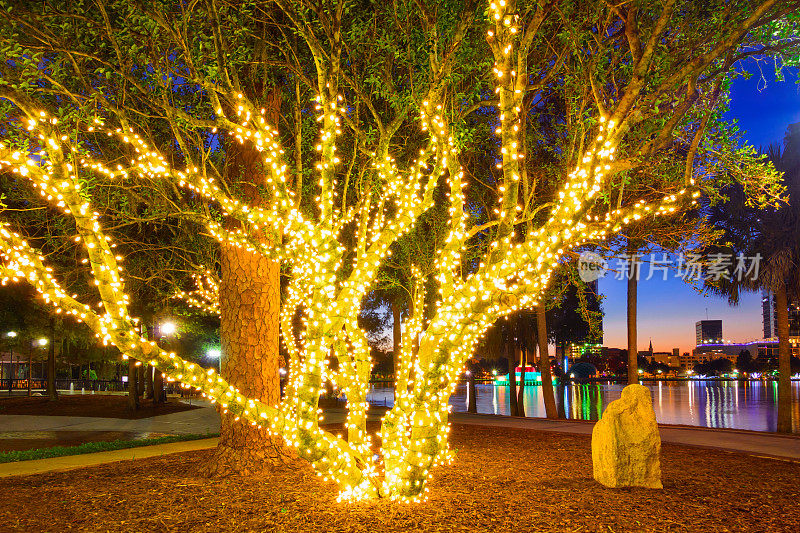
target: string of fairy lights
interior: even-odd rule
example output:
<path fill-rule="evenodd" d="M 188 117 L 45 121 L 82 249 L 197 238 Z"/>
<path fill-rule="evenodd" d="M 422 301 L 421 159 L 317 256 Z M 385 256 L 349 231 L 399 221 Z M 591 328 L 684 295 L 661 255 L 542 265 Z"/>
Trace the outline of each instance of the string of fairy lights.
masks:
<path fill-rule="evenodd" d="M 384 420 L 383 439 L 393 444 L 387 455 L 387 476 L 406 494 L 424 494 L 422 483 L 431 468 L 450 459 L 447 450 L 447 401 L 454 388 L 464 363 L 487 327 L 499 317 L 519 309 L 536 305 L 561 257 L 568 250 L 605 237 L 647 214 L 666 214 L 674 212 L 688 196 L 695 198 L 700 194 L 694 187 L 689 187 L 654 204 L 639 202 L 629 208 L 609 212 L 604 218 L 590 215 L 591 200 L 601 189 L 615 149 L 612 139 L 614 123 L 602 116 L 599 134 L 559 192 L 560 201 L 551 212 L 550 219 L 522 243 L 514 245 L 509 235 L 493 243 L 494 253 L 475 275 L 448 284 L 427 328 L 421 333 L 418 352 L 412 367 L 413 384 L 399 388 L 397 404 Z M 513 81 L 525 78 L 523 74 L 508 70 L 509 62 L 500 60 L 511 55 L 515 37 L 519 35 L 516 18 L 504 12 L 505 1 L 490 4 L 495 26 L 487 33 L 498 51 L 495 72 L 498 80 L 511 79 L 505 86 L 499 81 L 497 91 L 501 97 L 500 127 L 496 130 L 502 141 L 502 161 L 498 166 L 504 170 L 505 185 L 501 186 L 499 202 L 504 210 L 496 212 L 500 219 L 514 217 L 517 202 L 508 183 L 519 181 L 519 161 L 525 157 L 518 149 L 519 101 L 513 98 L 521 92 Z M 464 230 L 454 225 L 448 237 L 448 243 L 464 244 Z M 403 368 L 400 376 L 405 377 L 407 369 Z M 461 173 L 451 171 L 451 178 Z M 396 442 L 405 435 L 404 443 Z M 510 96 L 504 104 L 503 95 Z"/>
<path fill-rule="evenodd" d="M 195 308 L 202 312 L 218 316 L 220 315 L 219 292 L 219 283 L 214 273 L 209 270 L 205 270 L 202 274 L 192 274 L 196 289 L 189 291 L 179 291 L 172 297 L 182 300 L 190 307 Z"/>
<path fill-rule="evenodd" d="M 520 242 L 514 242 L 518 186 L 524 154 L 520 144 L 521 106 L 527 74 L 517 56 L 522 23 L 503 0 L 490 3 L 491 27 L 487 33 L 495 58 L 494 71 L 500 102 L 499 127 L 502 179 L 498 197 L 499 236 L 476 272 L 465 277 L 460 274 L 461 255 L 470 236 L 464 206 L 464 171 L 436 90 L 432 88 L 420 107 L 421 125 L 429 140 L 415 161 L 402 170 L 387 151 L 374 154 L 372 168 L 382 187 L 365 194 L 354 208 L 337 208 L 337 136 L 341 134 L 340 118 L 348 109 L 336 91 L 324 91 L 315 101 L 319 124 L 317 215 L 304 215 L 293 189 L 277 131 L 265 121 L 265 113 L 240 94 L 228 95 L 225 107 L 215 97 L 217 122 L 235 141 L 255 148 L 262 156 L 267 169 L 268 201 L 256 206 L 229 195 L 203 165 L 178 169 L 130 127 L 108 127 L 100 116 L 83 133 L 113 136 L 136 154 L 124 164 L 108 165 L 99 161 L 72 134 L 61 133 L 57 118 L 19 104 L 35 149 L 27 153 L 0 142 L 0 168 L 29 181 L 51 205 L 74 219 L 77 230 L 76 242 L 83 244 L 102 305 L 103 314 L 63 291 L 40 253 L 5 224 L 0 225 L 2 283 L 27 279 L 55 309 L 86 323 L 103 341 L 117 346 L 124 356 L 159 368 L 168 378 L 197 388 L 235 417 L 280 436 L 324 478 L 337 482 L 342 500 L 359 500 L 381 496 L 409 502 L 424 500 L 432 469 L 453 460 L 448 445 L 448 401 L 465 363 L 488 326 L 498 318 L 519 309 L 537 305 L 553 272 L 568 250 L 603 239 L 643 216 L 670 214 L 699 195 L 693 184 L 654 203 L 641 202 L 600 215 L 591 213 L 594 201 L 606 182 L 618 140 L 614 121 L 601 116 L 596 135 L 562 186 L 547 220 Z M 206 226 L 217 240 L 290 265 L 291 280 L 281 307 L 281 336 L 290 360 L 285 399 L 275 407 L 246 397 L 212 369 L 207 370 L 163 350 L 140 335 L 136 317 L 130 317 L 121 260 L 81 184 L 81 172 L 113 180 L 135 175 L 174 182 L 213 203 L 224 215 L 242 222 L 234 229 L 209 219 Z M 414 265 L 414 314 L 406 320 L 398 368 L 395 406 L 382 418 L 380 454 L 366 430 L 371 359 L 364 332 L 357 324 L 358 311 L 391 247 L 434 202 L 434 188 L 445 177 L 448 183 L 449 232 L 439 252 L 436 273 L 440 295 L 424 321 L 424 276 Z M 348 398 L 347 440 L 320 428 L 319 398 L 328 382 Z M 204 312 L 219 314 L 219 285 L 211 271 L 195 276 L 196 289 L 175 295 Z M 354 253 L 348 255 L 339 235 L 346 222 L 356 224 Z M 265 246 L 263 233 L 276 237 Z"/>

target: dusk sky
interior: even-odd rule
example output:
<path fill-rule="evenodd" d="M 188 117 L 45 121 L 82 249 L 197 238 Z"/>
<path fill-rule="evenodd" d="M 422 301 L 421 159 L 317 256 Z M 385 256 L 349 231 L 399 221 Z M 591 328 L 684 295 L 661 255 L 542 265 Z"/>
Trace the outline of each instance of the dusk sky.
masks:
<path fill-rule="evenodd" d="M 763 338 L 760 302 L 761 294 L 745 294 L 738 307 L 730 307 L 724 298 L 701 295 L 690 285 L 675 277 L 672 271 L 665 282 L 659 273 L 653 279 L 640 281 L 638 295 L 638 350 L 646 350 L 652 338 L 654 351 L 670 351 L 677 346 L 682 352 L 691 351 L 695 345 L 695 322 L 704 319 L 723 319 L 723 338 L 736 342 L 742 342 Z M 765 146 L 772 142 L 782 142 L 787 125 L 800 121 L 800 86 L 795 84 L 796 76 L 789 77 L 783 82 L 774 81 L 774 73 L 765 72 L 765 80 L 755 75 L 749 80 L 737 80 L 734 84 L 729 119 L 737 119 L 746 140 L 755 146 Z M 603 301 L 604 317 L 604 346 L 626 348 L 626 283 L 610 274 L 599 281 L 599 291 L 606 297 Z M 648 265 L 644 264 L 642 278 L 647 277 Z"/>

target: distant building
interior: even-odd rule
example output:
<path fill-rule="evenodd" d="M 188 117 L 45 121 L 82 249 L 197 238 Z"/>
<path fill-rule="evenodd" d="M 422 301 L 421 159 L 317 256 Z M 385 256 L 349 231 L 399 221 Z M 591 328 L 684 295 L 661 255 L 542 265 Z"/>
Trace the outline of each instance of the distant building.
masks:
<path fill-rule="evenodd" d="M 711 353 L 729 355 L 730 355 L 735 357 L 750 344 L 728 343 L 707 343 L 698 345 L 693 351 L 694 353 L 703 354 Z"/>
<path fill-rule="evenodd" d="M 693 350 L 691 364 L 687 368 L 691 369 L 694 363 L 705 362 L 716 359 L 725 358 L 735 363 L 742 350 L 746 349 L 747 344 L 738 344 L 730 343 L 726 344 L 720 343 L 706 343 L 708 344 L 699 345 Z"/>
<path fill-rule="evenodd" d="M 653 352 L 650 357 L 650 361 L 653 362 L 664 364 L 671 367 L 680 367 L 680 361 L 679 354 L 677 354 L 673 351 L 674 352 Z"/>
<path fill-rule="evenodd" d="M 696 323 L 696 343 L 697 345 L 713 343 L 721 343 L 723 339 L 722 326 L 722 320 L 702 320 L 697 322 Z"/>
<path fill-rule="evenodd" d="M 777 339 L 778 335 L 776 316 L 776 304 L 774 294 L 768 290 L 762 293 L 762 315 L 764 339 Z M 790 303 L 788 311 L 789 315 L 789 334 L 790 340 L 794 338 L 796 344 L 800 339 L 800 305 L 796 302 Z"/>
<path fill-rule="evenodd" d="M 601 347 L 601 355 L 604 357 L 621 357 L 624 350 L 623 348 Z"/>
<path fill-rule="evenodd" d="M 765 340 L 746 343 L 709 343 L 697 346 L 691 354 L 685 353 L 680 357 L 680 364 L 681 368 L 691 369 L 695 363 L 706 362 L 714 359 L 725 358 L 735 363 L 741 351 L 748 351 L 753 359 L 776 359 L 778 355 L 778 340 Z M 792 355 L 796 356 L 800 355 L 800 343 L 793 340 L 790 344 Z"/>
<path fill-rule="evenodd" d="M 677 366 L 683 370 L 689 370 L 693 368 L 695 362 L 694 360 L 694 356 L 688 352 L 683 352 L 678 358 L 678 362 Z"/>
<path fill-rule="evenodd" d="M 559 358 L 566 356 L 569 360 L 574 361 L 583 357 L 596 356 L 598 357 L 603 355 L 603 348 L 601 343 L 583 342 L 585 343 L 572 343 L 566 346 L 566 354 L 563 353 L 562 347 L 558 346 L 556 348 L 556 357 Z"/>
<path fill-rule="evenodd" d="M 588 311 L 594 315 L 599 322 L 598 326 L 599 334 L 595 337 L 588 337 L 583 340 L 583 344 L 593 346 L 590 350 L 592 355 L 599 355 L 602 347 L 603 333 L 603 314 L 600 305 L 600 297 L 598 280 L 594 280 L 586 283 L 586 299 Z"/>

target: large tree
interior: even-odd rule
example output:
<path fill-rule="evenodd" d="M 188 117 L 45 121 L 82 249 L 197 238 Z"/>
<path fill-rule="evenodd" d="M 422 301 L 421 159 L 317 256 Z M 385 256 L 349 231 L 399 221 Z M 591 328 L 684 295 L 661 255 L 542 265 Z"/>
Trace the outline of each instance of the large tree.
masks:
<path fill-rule="evenodd" d="M 764 156 L 782 175 L 782 182 L 785 188 L 785 200 L 773 206 L 759 208 L 751 203 L 738 185 L 726 189 L 728 200 L 709 209 L 708 218 L 713 227 L 719 230 L 718 240 L 704 250 L 707 262 L 715 265 L 721 275 L 707 276 L 704 286 L 710 291 L 727 297 L 732 305 L 738 304 L 742 291 L 763 291 L 774 295 L 775 317 L 778 341 L 778 410 L 777 431 L 784 433 L 792 433 L 792 419 L 791 364 L 792 350 L 789 339 L 789 308 L 800 300 L 800 127 L 787 130 L 784 146 L 772 145 L 764 151 Z"/>
<path fill-rule="evenodd" d="M 714 128 L 701 118 L 711 112 L 713 89 L 744 56 L 795 50 L 795 2 L 762 1 L 697 5 L 693 2 L 611 4 L 596 2 L 530 3 L 502 1 L 489 4 L 486 46 L 480 44 L 482 8 L 467 0 L 464 5 L 413 3 L 376 4 L 368 16 L 344 2 L 325 4 L 277 0 L 274 12 L 246 4 L 191 3 L 164 14 L 117 3 L 114 18 L 104 8 L 86 14 L 116 57 L 70 52 L 70 43 L 51 44 L 54 14 L 36 21 L 51 31 L 28 48 L 15 44 L 2 71 L 5 127 L 0 153 L 2 170 L 34 184 L 53 208 L 60 209 L 76 227 L 103 304 L 98 312 L 63 290 L 30 240 L 6 227 L 0 231 L 6 278 L 26 278 L 53 303 L 79 318 L 125 353 L 205 392 L 232 418 L 277 434 L 322 475 L 339 483 L 343 500 L 384 496 L 409 501 L 423 498 L 431 469 L 448 461 L 448 400 L 466 361 L 486 328 L 502 316 L 539 304 L 553 274 L 570 250 L 606 239 L 634 220 L 683 210 L 730 174 L 697 175 L 693 168 L 710 169 L 733 159 L 729 143 L 699 143 Z M 224 245 L 244 250 L 268 277 L 269 260 L 284 264 L 289 281 L 281 308 L 281 332 L 290 358 L 285 400 L 248 396 L 247 390 L 142 338 L 131 314 L 110 228 L 97 210 L 89 183 L 131 179 L 184 188 L 207 203 L 188 214 Z M 358 310 L 392 244 L 437 204 L 447 213 L 447 233 L 438 251 L 435 306 L 409 318 L 401 348 L 396 403 L 382 420 L 381 453 L 376 456 L 365 427 L 371 362 L 364 332 L 358 327 Z M 236 63 L 243 56 L 255 65 L 276 65 L 314 92 L 319 130 L 313 179 L 286 164 L 283 143 L 294 143 L 295 155 L 304 160 L 306 147 L 268 122 L 266 101 L 243 89 Z M 532 211 L 519 203 L 526 180 L 523 134 L 534 121 L 522 116 L 548 114 L 558 126 L 539 141 L 550 146 L 551 162 L 536 175 L 554 184 L 553 200 Z M 682 145 L 685 161 L 678 179 L 614 205 L 608 198 L 621 179 L 643 165 L 673 164 Z M 241 143 L 264 172 L 257 203 L 248 187 L 230 187 L 215 147 L 224 142 Z M 336 382 L 348 397 L 347 439 L 320 428 L 318 399 L 326 382 Z M 479 168 L 460 148 L 470 146 L 465 117 L 474 113 L 497 133 L 495 167 Z M 492 178 L 500 197 L 488 212 L 469 202 L 469 188 Z M 134 60 L 124 54 L 145 35 L 160 44 Z M 493 62 L 494 93 L 471 69 Z M 774 177 L 754 163 L 740 177 L 760 176 L 768 194 Z M 287 60 L 275 61 L 262 46 L 278 41 Z M 60 82 L 67 71 L 87 81 L 79 90 Z M 238 299 L 266 302 L 244 285 Z M 480 261 L 465 261 L 473 247 L 483 251 Z M 376 73 L 375 51 L 388 52 Z M 260 47 L 254 55 L 245 45 L 251 37 Z M 107 84 L 86 67 L 94 61 Z M 96 149 L 110 135 L 114 149 Z M 369 55 L 369 63 L 361 63 L 355 49 Z M 425 290 L 415 293 L 421 310 Z"/>

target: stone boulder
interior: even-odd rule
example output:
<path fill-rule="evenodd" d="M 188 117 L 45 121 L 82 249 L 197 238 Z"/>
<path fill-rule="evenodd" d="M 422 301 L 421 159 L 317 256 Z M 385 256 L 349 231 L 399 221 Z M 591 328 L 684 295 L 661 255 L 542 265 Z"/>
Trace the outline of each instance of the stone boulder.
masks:
<path fill-rule="evenodd" d="M 592 435 L 592 454 L 594 479 L 606 486 L 614 488 L 635 486 L 661 489 L 660 449 L 661 445 L 660 436 L 651 400 L 650 391 L 646 386 L 634 384 L 624 388 L 621 398 L 610 403 L 605 410 L 600 421 L 596 423 Z"/>

